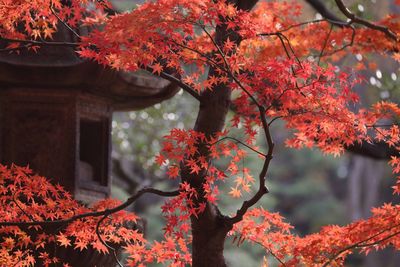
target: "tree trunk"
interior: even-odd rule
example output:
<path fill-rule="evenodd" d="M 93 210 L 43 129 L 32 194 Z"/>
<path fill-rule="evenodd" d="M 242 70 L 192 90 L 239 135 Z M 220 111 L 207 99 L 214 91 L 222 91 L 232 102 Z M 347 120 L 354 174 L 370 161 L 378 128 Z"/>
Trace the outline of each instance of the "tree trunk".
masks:
<path fill-rule="evenodd" d="M 360 219 L 370 217 L 370 209 L 378 204 L 379 200 L 379 184 L 384 172 L 385 163 L 383 162 L 360 156 L 354 155 L 352 158 L 352 164 L 348 179 L 348 200 L 349 214 L 352 221 L 355 221 Z M 362 266 L 367 267 L 379 266 L 379 262 L 383 266 L 387 266 L 389 261 L 391 260 L 390 257 L 381 258 L 384 252 L 372 252 L 363 258 Z"/>
<path fill-rule="evenodd" d="M 223 254 L 225 238 L 232 226 L 227 224 L 225 218 L 220 212 L 216 206 L 208 202 L 205 211 L 197 218 L 192 216 L 191 221 L 193 242 L 192 240 L 192 267 L 227 267 Z M 225 85 L 219 84 L 212 89 L 204 91 L 201 95 L 200 106 L 194 130 L 204 133 L 208 137 L 212 136 L 219 132 L 224 128 L 226 116 L 231 100 L 231 89 Z M 204 177 L 204 172 L 197 175 L 191 174 L 187 167 L 182 165 L 182 169 L 181 174 L 182 180 L 187 182 L 199 192 L 199 196 L 198 203 L 206 201 L 202 196 L 204 195 L 203 189 Z M 215 42 L 221 47 L 228 38 L 238 44 L 241 40 L 237 33 L 224 27 L 216 27 Z M 256 4 L 257 0 L 229 0 L 240 9 L 249 10 Z M 209 158 L 207 147 L 200 145 L 199 149 L 200 153 Z M 209 75 L 217 75 L 216 70 L 210 66 Z"/>
<path fill-rule="evenodd" d="M 209 206 L 204 213 L 200 215 L 198 219 L 192 217 L 192 233 L 193 237 L 192 244 L 192 266 L 197 267 L 223 267 L 227 266 L 223 254 L 225 238 L 231 227 L 225 225 L 223 216 L 218 212 L 217 208 L 213 206 Z"/>
<path fill-rule="evenodd" d="M 223 255 L 224 242 L 227 234 L 230 228 L 224 224 L 224 218 L 219 211 L 217 207 L 212 204 L 208 203 L 204 212 L 200 214 L 198 218 L 192 216 L 191 220 L 192 226 L 192 267 L 226 267 Z M 221 85 L 211 91 L 207 91 L 202 94 L 202 98 L 198 115 L 194 129 L 197 131 L 205 133 L 207 136 L 211 136 L 223 129 L 227 112 L 229 107 L 231 91 L 228 87 Z M 186 167 L 182 169 L 182 179 L 187 182 L 199 192 L 199 203 L 207 201 L 202 196 L 204 195 L 203 188 L 204 176 L 203 172 L 198 175 L 190 174 Z M 208 157 L 208 151 L 206 147 L 199 146 L 200 153 Z M 215 71 L 210 68 L 210 76 Z"/>

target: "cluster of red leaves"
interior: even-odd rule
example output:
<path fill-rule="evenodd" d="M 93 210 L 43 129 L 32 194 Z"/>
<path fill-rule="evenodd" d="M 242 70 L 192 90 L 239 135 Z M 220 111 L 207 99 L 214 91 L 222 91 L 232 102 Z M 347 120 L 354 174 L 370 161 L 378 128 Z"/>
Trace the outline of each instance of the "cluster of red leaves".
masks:
<path fill-rule="evenodd" d="M 398 124 L 391 124 L 387 125 L 383 124 L 382 127 L 373 127 L 375 131 L 376 135 L 376 140 L 386 142 L 388 146 L 400 151 L 400 129 Z M 384 124 L 385 121 L 399 121 L 400 115 L 400 108 L 397 104 L 389 102 L 380 102 L 375 104 L 373 108 L 372 116 L 377 122 L 382 120 Z M 395 194 L 400 194 L 400 156 L 393 156 L 389 162 L 392 168 L 393 173 L 398 176 L 397 177 L 396 183 L 393 187 Z M 379 123 L 375 123 L 376 126 Z"/>
<path fill-rule="evenodd" d="M 143 267 L 149 264 L 154 263 L 159 263 L 173 267 L 182 267 L 186 266 L 191 263 L 191 255 L 188 246 L 188 241 L 182 238 L 175 238 L 168 236 L 162 242 L 155 241 L 150 248 L 149 248 L 142 244 L 138 243 L 133 243 L 128 245 L 124 248 L 128 255 L 127 266 L 132 266 Z"/>
<path fill-rule="evenodd" d="M 164 136 L 163 147 L 160 154 L 156 156 L 156 160 L 160 166 L 167 164 L 168 166 L 167 174 L 172 179 L 179 177 L 185 181 L 186 177 L 180 177 L 180 164 L 184 164 L 189 170 L 189 174 L 204 175 L 205 179 L 203 186 L 204 198 L 209 202 L 215 204 L 219 196 L 218 182 L 224 182 L 227 177 L 235 177 L 234 184 L 229 193 L 232 197 L 237 198 L 241 197 L 243 192 L 250 193 L 252 185 L 255 181 L 248 168 L 244 168 L 241 163 L 248 153 L 240 147 L 239 140 L 234 139 L 227 136 L 227 132 L 219 133 L 210 138 L 206 138 L 204 134 L 189 130 L 173 129 L 169 135 Z M 198 198 L 197 192 L 190 188 L 187 183 L 181 185 L 186 191 L 190 191 L 190 198 L 186 197 L 187 201 L 193 197 Z M 222 159 L 226 161 L 225 168 L 212 163 Z M 207 161 L 205 156 L 199 150 L 206 149 L 212 161 Z M 198 211 L 202 211 L 204 207 L 200 206 Z M 183 198 L 183 196 L 179 196 L 178 199 Z M 189 213 L 196 214 L 194 211 Z M 255 151 L 256 147 L 252 147 Z"/>
<path fill-rule="evenodd" d="M 205 208 L 206 203 L 195 204 L 198 197 L 198 192 L 187 183 L 183 182 L 180 186 L 180 194 L 176 197 L 170 200 L 165 201 L 161 209 L 166 220 L 165 233 L 168 236 L 172 235 L 174 237 L 178 239 L 183 239 L 190 234 L 190 217 L 195 216 L 197 217 L 199 213 L 203 212 Z"/>
<path fill-rule="evenodd" d="M 51 184 L 46 178 L 32 174 L 31 169 L 15 166 L 8 167 L 0 165 L 0 211 L 1 223 L 18 222 L 20 226 L 0 226 L 0 266 L 48 266 L 61 263 L 65 266 L 69 266 L 68 260 L 51 254 L 55 245 L 80 251 L 90 249 L 106 254 L 111 252 L 103 242 L 111 247 L 123 249 L 129 253 L 128 266 L 142 266 L 153 262 L 169 264 L 171 266 L 184 266 L 192 261 L 187 244 L 190 239 L 186 236 L 189 228 L 187 222 L 190 216 L 198 213 L 200 208 L 189 210 L 189 205 L 181 205 L 184 200 L 188 201 L 195 192 L 183 184 L 180 196 L 164 205 L 164 212 L 169 221 L 175 208 L 184 208 L 181 213 L 188 212 L 185 218 L 179 217 L 180 233 L 176 232 L 170 237 L 166 236 L 165 241 L 149 243 L 145 240 L 137 228 L 138 217 L 132 213 L 121 211 L 112 214 L 102 221 L 97 231 L 97 225 L 101 217 L 87 217 L 63 224 L 51 225 L 24 225 L 24 223 L 64 220 L 81 214 L 113 208 L 119 205 L 120 201 L 108 199 L 97 202 L 90 207 L 86 207 L 71 198 L 71 195 L 60 186 Z"/>
<path fill-rule="evenodd" d="M 372 209 L 372 216 L 367 219 L 357 221 L 345 226 L 336 226 L 334 225 L 323 227 L 320 232 L 302 237 L 289 233 L 292 227 L 288 224 L 284 222 L 282 217 L 276 213 L 271 213 L 260 208 L 253 209 L 246 214 L 242 222 L 234 226 L 231 234 L 236 236 L 234 240 L 239 244 L 245 239 L 263 246 L 266 250 L 268 254 L 272 255 L 280 264 L 280 266 L 342 266 L 347 256 L 351 254 L 353 249 L 358 249 L 363 253 L 367 254 L 372 250 L 379 250 L 391 245 L 396 249 L 400 249 L 400 205 L 385 204 L 383 207 Z"/>
<path fill-rule="evenodd" d="M 259 56 L 259 60 L 262 61 L 266 58 L 273 59 L 282 56 L 283 52 L 281 44 L 281 40 L 275 35 L 270 35 L 271 33 L 280 32 L 286 37 L 285 41 L 291 46 L 297 57 L 301 58 L 306 57 L 313 60 L 318 60 L 319 57 L 332 59 L 336 61 L 349 54 L 349 51 L 354 54 L 359 53 L 374 52 L 383 53 L 389 51 L 398 51 L 399 47 L 399 43 L 385 37 L 385 34 L 369 28 L 364 28 L 354 25 L 354 31 L 349 27 L 334 26 L 326 20 L 315 20 L 308 23 L 303 22 L 299 23 L 297 16 L 302 13 L 301 7 L 293 3 L 273 3 L 260 3 L 254 11 L 253 16 L 258 18 L 258 34 L 266 34 L 259 38 L 252 38 L 243 42 L 242 46 L 246 48 L 246 51 Z M 394 32 L 399 32 L 400 29 L 399 16 L 395 14 L 388 14 L 379 21 L 375 22 L 379 25 L 386 26 Z M 266 14 L 265 10 L 275 10 Z M 291 5 L 290 8 L 284 6 Z"/>
<path fill-rule="evenodd" d="M 59 26 L 61 21 L 72 28 L 82 25 L 88 25 L 97 24 L 104 21 L 105 17 L 105 9 L 112 7 L 108 1 L 84 0 L 80 0 L 68 1 L 68 4 L 61 0 L 42 0 L 38 1 L 22 0 L 17 1 L 11 0 L 0 0 L 0 34 L 2 38 L 29 39 L 34 39 L 51 38 Z"/>
<path fill-rule="evenodd" d="M 70 194 L 60 186 L 51 184 L 46 178 L 33 174 L 29 168 L 18 167 L 14 165 L 10 167 L 0 165 L 0 214 L 1 222 L 21 222 L 21 226 L 0 226 L 0 266 L 10 266 L 18 262 L 18 266 L 32 266 L 36 263 L 40 263 L 44 266 L 60 261 L 56 255 L 49 255 L 49 247 L 56 245 L 63 247 L 70 247 L 81 251 L 90 247 L 101 253 L 108 253 L 108 249 L 99 239 L 96 233 L 96 226 L 100 218 L 89 217 L 77 220 L 65 225 L 55 227 L 34 225 L 30 226 L 24 226 L 23 222 L 31 222 L 54 221 L 70 218 L 77 215 L 93 211 L 99 211 L 119 205 L 119 201 L 109 200 L 103 200 L 89 208 L 82 205 L 72 199 Z M 104 220 L 99 228 L 99 233 L 104 241 L 108 243 L 121 246 L 133 243 L 143 243 L 143 236 L 134 229 L 138 217 L 132 213 L 121 211 Z M 65 262 L 66 267 L 69 262 Z"/>
<path fill-rule="evenodd" d="M 287 141 L 287 145 L 295 148 L 316 146 L 326 153 L 339 154 L 343 152 L 343 145 L 352 143 L 361 135 L 366 133 L 361 132 L 354 125 L 358 117 L 349 108 L 350 103 L 357 101 L 357 97 L 350 89 L 357 79 L 344 73 L 336 74 L 333 67 L 322 68 L 311 62 L 303 62 L 300 64 L 291 59 L 287 60 L 272 60 L 262 64 L 252 64 L 257 70 L 254 75 L 241 74 L 238 78 L 246 89 L 246 93 L 238 86 L 233 87 L 240 91 L 240 96 L 234 100 L 238 113 L 233 120 L 233 125 L 238 126 L 242 122 L 251 141 L 253 141 L 257 131 L 254 131 L 254 125 L 261 125 L 258 107 L 250 102 L 247 94 L 251 93 L 258 103 L 266 107 L 266 115 L 273 120 L 280 118 L 286 121 L 287 128 L 294 130 L 294 137 Z M 265 85 L 265 79 L 269 81 Z"/>

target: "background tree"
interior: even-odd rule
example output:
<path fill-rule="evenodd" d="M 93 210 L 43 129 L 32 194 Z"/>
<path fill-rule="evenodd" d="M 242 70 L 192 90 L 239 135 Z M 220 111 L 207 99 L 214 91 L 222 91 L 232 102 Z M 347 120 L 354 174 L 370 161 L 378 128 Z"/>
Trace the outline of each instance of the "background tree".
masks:
<path fill-rule="evenodd" d="M 400 114 L 400 109 L 391 102 L 379 102 L 370 109 L 350 109 L 359 99 L 350 89 L 360 80 L 353 72 L 341 72 L 329 63 L 329 59 L 338 60 L 347 53 L 390 52 L 398 59 L 397 16 L 388 16 L 378 23 L 373 23 L 355 15 L 339 0 L 334 1 L 348 21 L 329 18 L 299 23 L 296 19 L 302 10 L 294 3 L 260 3 L 257 9 L 250 11 L 257 1 L 197 1 L 161 0 L 145 4 L 130 13 L 116 15 L 104 1 L 72 1 L 67 5 L 57 1 L 23 2 L 17 4 L 7 1 L 0 8 L 0 33 L 2 40 L 9 43 L 7 50 L 36 49 L 43 45 L 75 45 L 81 56 L 115 68 L 129 71 L 146 70 L 175 83 L 200 103 L 194 130 L 174 129 L 165 137 L 162 150 L 155 160 L 160 164 L 167 164 L 169 178 L 180 179 L 178 191 L 166 192 L 150 188 L 140 190 L 123 204 L 100 211 L 88 212 L 70 217 L 61 214 L 56 218 L 27 213 L 29 205 L 21 208 L 18 202 L 6 206 L 5 213 L 24 214 L 22 221 L 7 221 L 0 223 L 6 233 L 12 233 L 13 226 L 59 225 L 85 218 L 99 217 L 96 228 L 86 234 L 96 235 L 102 240 L 101 225 L 110 215 L 123 209 L 146 193 L 172 197 L 162 208 L 166 218 L 165 241 L 147 245 L 140 235 L 129 236 L 134 240 L 125 240 L 130 265 L 155 261 L 180 265 L 191 262 L 195 266 L 226 266 L 223 254 L 225 240 L 228 235 L 235 235 L 234 241 L 241 243 L 246 240 L 260 244 L 283 265 L 340 265 L 353 248 L 368 252 L 372 247 L 381 248 L 390 244 L 398 248 L 398 206 L 389 204 L 374 210 L 371 219 L 358 221 L 344 227 L 328 226 L 319 233 L 301 238 L 290 233 L 291 226 L 283 221 L 279 215 L 253 206 L 267 193 L 266 180 L 274 148 L 271 125 L 279 119 L 284 120 L 291 135 L 285 144 L 295 148 L 316 146 L 325 153 L 340 155 L 346 148 L 364 152 L 375 140 L 384 147 L 391 146 L 391 155 L 398 154 L 399 130 L 395 120 Z M 234 180 L 228 195 L 246 199 L 232 215 L 223 215 L 217 205 L 219 184 L 227 180 Z M 256 180 L 247 168 L 239 164 L 247 155 L 246 149 L 260 156 L 258 184 L 252 192 L 251 186 Z M 57 25 L 67 27 L 77 35 L 78 43 L 62 43 L 49 40 Z M 5 205 L 13 201 L 14 187 L 22 183 L 17 181 L 11 189 L 4 181 Z M 73 29 L 82 24 L 92 29 L 87 36 L 81 36 Z M 258 133 L 266 144 L 266 151 L 257 149 L 255 142 Z M 237 112 L 230 124 L 225 125 L 226 115 L 230 107 Z M 395 173 L 399 172 L 400 160 L 393 156 L 391 162 Z M 239 128 L 243 137 L 239 139 L 230 135 L 231 128 Z M 223 156 L 228 164 L 222 167 L 215 162 Z M 22 263 L 29 254 L 19 253 Z M 390 119 L 390 124 L 381 124 L 382 119 Z M 86 243 L 80 240 L 78 248 L 83 248 Z M 37 200 L 28 199 L 31 207 Z M 93 221 L 86 221 L 87 225 L 93 225 Z M 191 243 L 191 253 L 186 246 Z M 399 192 L 398 184 L 393 191 Z M 103 246 L 108 247 L 103 238 Z"/>

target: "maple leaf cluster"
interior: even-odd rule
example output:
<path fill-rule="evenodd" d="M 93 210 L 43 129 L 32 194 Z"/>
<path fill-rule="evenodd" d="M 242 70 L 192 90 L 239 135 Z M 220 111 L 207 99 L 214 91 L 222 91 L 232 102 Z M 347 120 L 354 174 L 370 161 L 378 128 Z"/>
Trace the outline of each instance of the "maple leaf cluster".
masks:
<path fill-rule="evenodd" d="M 189 174 L 204 175 L 205 181 L 203 184 L 203 196 L 209 203 L 216 204 L 220 193 L 218 187 L 218 183 L 224 182 L 229 177 L 235 177 L 234 184 L 229 193 L 229 195 L 235 198 L 240 198 L 243 192 L 250 193 L 252 184 L 256 183 L 249 169 L 240 167 L 243 160 L 247 155 L 247 151 L 240 147 L 239 140 L 227 136 L 227 132 L 217 133 L 214 137 L 206 138 L 204 134 L 196 132 L 192 130 L 187 131 L 179 129 L 173 129 L 169 135 L 164 136 L 163 147 L 160 154 L 156 157 L 156 161 L 161 165 L 168 165 L 167 175 L 172 179 L 179 177 L 183 180 L 188 179 L 180 176 L 180 164 L 184 164 L 189 170 Z M 205 156 L 201 154 L 200 144 L 208 151 L 209 155 L 212 160 L 208 161 Z M 222 159 L 226 161 L 226 169 L 216 163 Z M 247 146 L 265 157 L 262 153 L 257 151 L 255 146 Z M 198 207 L 200 212 L 204 209 L 203 204 Z M 193 192 L 192 196 L 198 197 L 197 192 Z M 189 185 L 185 183 L 183 185 L 185 188 Z"/>
<path fill-rule="evenodd" d="M 282 217 L 278 214 L 269 212 L 261 208 L 254 209 L 248 212 L 242 222 L 238 223 L 234 228 L 231 233 L 239 244 L 245 240 L 261 245 L 279 262 L 285 266 L 343 266 L 346 257 L 353 253 L 353 249 L 359 249 L 361 253 L 367 254 L 371 251 L 382 249 L 390 245 L 399 250 L 400 240 L 400 219 L 399 215 L 400 205 L 385 204 L 384 206 L 372 209 L 372 215 L 369 219 L 357 221 L 345 226 L 339 226 L 333 225 L 323 227 L 320 232 L 301 237 L 291 233 L 292 226 L 284 221 Z"/>
<path fill-rule="evenodd" d="M 100 218 L 89 217 L 76 220 L 69 223 L 51 224 L 51 223 L 85 213 L 102 210 L 116 206 L 120 202 L 113 200 L 102 200 L 89 208 L 82 205 L 72 198 L 70 194 L 60 186 L 51 184 L 46 178 L 33 174 L 29 168 L 15 166 L 7 167 L 0 164 L 0 203 L 2 207 L 0 211 L 1 223 L 20 222 L 22 226 L 0 226 L 0 264 L 5 267 L 17 263 L 21 266 L 32 266 L 41 263 L 44 267 L 61 261 L 57 256 L 49 254 L 49 248 L 52 244 L 79 250 L 91 248 L 101 253 L 108 253 L 109 249 L 105 246 L 104 242 L 120 246 L 132 243 L 142 243 L 144 239 L 135 227 L 138 217 L 132 213 L 121 211 L 114 214 L 104 220 L 99 228 L 99 234 L 104 241 L 100 241 L 96 232 L 96 226 Z M 48 224 L 29 224 L 30 222 L 51 222 Z M 68 262 L 63 263 L 68 267 Z"/>
<path fill-rule="evenodd" d="M 107 1 L 83 0 L 68 1 L 68 4 L 61 0 L 43 0 L 37 1 L 23 0 L 19 1 L 7 0 L 2 0 L 0 6 L 0 37 L 5 38 L 16 39 L 20 38 L 45 39 L 51 39 L 59 26 L 60 21 L 72 28 L 74 28 L 83 24 L 88 25 L 101 22 L 105 15 L 105 10 L 112 5 Z M 88 12 L 88 6 L 92 8 L 92 12 Z"/>

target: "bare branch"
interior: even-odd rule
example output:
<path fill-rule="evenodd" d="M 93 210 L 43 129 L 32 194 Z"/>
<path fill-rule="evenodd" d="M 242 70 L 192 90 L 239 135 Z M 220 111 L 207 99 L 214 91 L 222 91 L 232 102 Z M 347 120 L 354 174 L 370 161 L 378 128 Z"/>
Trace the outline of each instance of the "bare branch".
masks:
<path fill-rule="evenodd" d="M 296 24 L 293 24 L 279 31 L 279 33 L 282 33 L 290 30 L 294 28 L 300 27 L 305 25 L 321 23 L 322 22 L 329 23 L 336 26 L 340 27 L 340 28 L 349 26 L 349 22 L 336 21 L 325 18 L 323 19 L 319 19 L 301 22 Z M 276 35 L 278 32 L 273 32 L 275 33 L 267 34 L 269 33 L 265 33 L 257 34 L 261 36 L 264 35 Z"/>
<path fill-rule="evenodd" d="M 391 158 L 393 156 L 398 156 L 399 154 L 398 150 L 397 150 L 393 147 L 389 147 L 389 145 L 384 142 L 371 143 L 365 142 L 361 142 L 363 143 L 355 143 L 351 145 L 345 147 L 346 150 L 352 153 L 357 154 L 371 158 L 379 160 L 387 160 Z"/>
<path fill-rule="evenodd" d="M 300 59 L 297 57 L 295 52 L 291 44 L 289 38 L 288 40 L 287 36 L 281 33 L 277 34 L 282 44 L 285 49 L 286 53 L 287 54 L 289 59 L 291 58 L 288 52 L 287 51 L 285 44 L 283 41 L 283 39 L 285 39 L 290 50 L 292 54 L 293 55 L 300 66 L 301 68 L 302 66 Z M 294 73 L 293 67 L 292 66 L 293 75 Z"/>
<path fill-rule="evenodd" d="M 0 222 L 0 226 L 26 226 L 24 227 L 36 225 L 45 226 L 50 226 L 54 225 L 67 224 L 79 219 L 82 219 L 88 217 L 96 217 L 107 216 L 122 210 L 129 206 L 133 203 L 143 195 L 147 193 L 155 194 L 160 196 L 167 197 L 171 197 L 179 195 L 179 190 L 167 192 L 152 188 L 143 188 L 133 195 L 126 201 L 120 205 L 110 209 L 106 209 L 102 211 L 91 212 L 79 214 L 66 219 L 55 220 L 51 221 L 41 221 L 19 222 Z"/>
<path fill-rule="evenodd" d="M 357 16 L 348 9 L 345 5 L 342 0 L 335 0 L 336 3 L 341 12 L 348 18 L 349 18 L 351 22 L 354 22 L 365 26 L 371 29 L 373 29 L 382 32 L 389 38 L 397 42 L 399 39 L 397 35 L 387 27 L 379 25 L 376 24 L 363 19 Z"/>
<path fill-rule="evenodd" d="M 207 32 L 204 26 L 202 28 L 210 39 L 213 44 L 217 50 L 219 54 L 222 58 L 225 64 L 227 69 L 225 69 L 218 64 L 216 66 L 221 70 L 225 72 L 230 78 L 236 82 L 236 83 L 249 97 L 257 106 L 261 106 L 260 105 L 256 99 L 241 83 L 231 71 L 226 58 L 226 55 L 224 54 L 219 46 L 212 36 Z"/>
<path fill-rule="evenodd" d="M 69 30 L 77 37 L 80 38 L 82 37 L 73 29 L 64 21 L 62 20 L 54 10 L 51 5 L 50 8 L 50 9 L 52 13 L 57 19 L 60 22 Z"/>
<path fill-rule="evenodd" d="M 343 23 L 347 23 L 343 21 L 328 9 L 321 1 L 317 0 L 306 0 L 306 2 L 312 6 L 320 15 L 328 20 L 329 20 L 329 22 L 339 27 L 343 27 L 344 26 Z"/>
<path fill-rule="evenodd" d="M 250 207 L 251 207 L 259 201 L 263 195 L 269 192 L 265 184 L 266 179 L 265 177 L 268 171 L 269 164 L 271 160 L 274 146 L 265 114 L 266 110 L 248 90 L 244 86 L 232 72 L 230 69 L 226 59 L 226 55 L 222 51 L 218 44 L 208 32 L 207 32 L 203 26 L 203 29 L 207 35 L 211 40 L 213 44 L 216 48 L 219 54 L 222 58 L 225 64 L 227 69 L 221 68 L 224 72 L 226 72 L 229 76 L 249 97 L 258 108 L 259 110 L 260 117 L 268 146 L 268 151 L 266 155 L 264 155 L 265 159 L 264 164 L 259 176 L 259 188 L 255 195 L 251 199 L 244 201 L 240 209 L 239 209 L 234 217 L 228 218 L 225 220 L 231 225 L 236 223 L 242 220 L 244 215 Z M 279 33 L 278 36 L 283 35 Z M 280 36 L 281 41 L 283 41 Z M 292 51 L 294 55 L 294 51 L 292 50 Z"/>
<path fill-rule="evenodd" d="M 227 69 L 231 74 L 232 72 L 228 63 L 225 55 L 222 51 L 220 47 L 216 42 L 210 33 L 209 33 L 204 25 L 201 25 L 201 27 L 216 48 L 218 52 L 222 58 Z"/>
<path fill-rule="evenodd" d="M 79 43 L 71 42 L 62 42 L 50 41 L 52 42 L 46 41 L 31 40 L 15 39 L 0 37 L 0 41 L 3 41 L 11 43 L 17 43 L 34 45 L 43 46 L 59 46 L 76 47 L 80 44 Z"/>
<path fill-rule="evenodd" d="M 16 205 L 22 212 L 23 213 L 32 221 L 35 221 L 33 217 L 29 214 L 21 207 L 16 198 L 16 194 L 19 192 L 17 190 L 13 195 L 13 201 Z"/>

